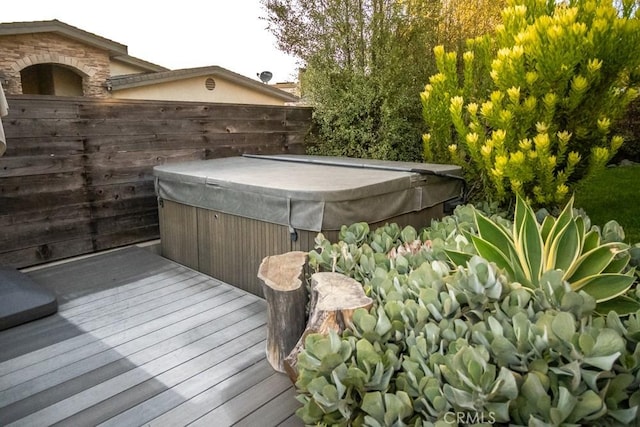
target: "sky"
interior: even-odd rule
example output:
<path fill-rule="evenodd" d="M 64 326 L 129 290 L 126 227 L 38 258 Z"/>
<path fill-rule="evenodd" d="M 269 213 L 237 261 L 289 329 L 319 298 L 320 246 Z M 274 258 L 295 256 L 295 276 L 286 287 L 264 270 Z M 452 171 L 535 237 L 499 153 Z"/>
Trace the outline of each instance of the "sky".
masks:
<path fill-rule="evenodd" d="M 15 1 L 4 1 L 0 11 L 0 22 L 36 21 L 57 19 L 65 23 L 127 46 L 129 55 L 171 69 L 177 69 L 217 65 L 248 77 L 258 80 L 257 74 L 263 71 L 270 71 L 274 74 L 271 83 L 297 80 L 297 59 L 277 50 L 275 37 L 266 29 L 267 22 L 259 18 L 267 16 L 258 0 L 184 0 L 165 2 L 158 0 L 110 0 L 106 2 L 70 0 L 19 0 Z"/>

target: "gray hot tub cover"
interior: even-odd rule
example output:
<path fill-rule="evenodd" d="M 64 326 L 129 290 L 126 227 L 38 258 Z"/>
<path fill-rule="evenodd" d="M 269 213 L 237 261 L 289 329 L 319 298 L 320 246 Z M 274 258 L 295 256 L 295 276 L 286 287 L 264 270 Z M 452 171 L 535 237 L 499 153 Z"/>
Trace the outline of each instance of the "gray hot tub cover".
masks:
<path fill-rule="evenodd" d="M 165 165 L 154 167 L 156 191 L 159 198 L 207 209 L 287 226 L 293 229 L 315 231 L 339 229 L 341 225 L 360 221 L 373 222 L 383 221 L 402 214 L 423 210 L 459 196 L 462 185 L 460 180 L 432 174 L 460 175 L 460 168 L 448 165 L 431 165 L 415 163 L 368 161 L 357 159 L 310 156 L 288 156 L 262 156 L 234 157 Z"/>

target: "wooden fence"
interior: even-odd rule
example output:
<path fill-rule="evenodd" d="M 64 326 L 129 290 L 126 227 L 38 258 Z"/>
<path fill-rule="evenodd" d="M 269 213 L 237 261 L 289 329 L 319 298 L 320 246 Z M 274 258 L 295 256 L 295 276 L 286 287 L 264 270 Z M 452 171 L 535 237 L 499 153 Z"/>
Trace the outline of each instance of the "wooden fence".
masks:
<path fill-rule="evenodd" d="M 232 156 L 244 153 L 304 153 L 304 136 L 310 126 L 311 112 L 310 108 L 150 101 L 100 100 L 84 98 L 66 98 L 39 96 L 9 96 L 10 113 L 3 120 L 8 145 L 6 154 L 0 158 L 0 265 L 21 267 L 159 238 L 158 215 L 152 172 L 153 165 L 175 162 Z"/>

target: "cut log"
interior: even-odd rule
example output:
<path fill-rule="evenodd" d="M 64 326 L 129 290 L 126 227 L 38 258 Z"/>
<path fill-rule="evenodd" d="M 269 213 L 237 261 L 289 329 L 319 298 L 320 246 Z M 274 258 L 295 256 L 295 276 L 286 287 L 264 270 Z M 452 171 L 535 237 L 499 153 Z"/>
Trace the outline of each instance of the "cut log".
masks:
<path fill-rule="evenodd" d="M 266 353 L 267 359 L 273 368 L 279 372 L 285 372 L 284 360 L 296 344 L 305 328 L 306 316 L 307 291 L 303 283 L 304 267 L 307 256 L 306 252 L 296 251 L 280 255 L 270 256 L 263 259 L 258 271 L 258 277 L 262 282 L 262 288 L 267 304 L 267 330 Z"/>
<path fill-rule="evenodd" d="M 307 335 L 313 333 L 328 334 L 331 329 L 340 334 L 351 324 L 354 311 L 359 308 L 369 309 L 373 305 L 373 300 L 365 295 L 362 285 L 355 280 L 340 273 L 322 272 L 311 275 L 311 298 L 309 310 L 309 316 L 305 330 L 293 349 L 286 357 L 284 364 L 285 370 L 294 384 L 298 376 L 297 363 L 298 355 L 304 347 L 304 341 Z"/>

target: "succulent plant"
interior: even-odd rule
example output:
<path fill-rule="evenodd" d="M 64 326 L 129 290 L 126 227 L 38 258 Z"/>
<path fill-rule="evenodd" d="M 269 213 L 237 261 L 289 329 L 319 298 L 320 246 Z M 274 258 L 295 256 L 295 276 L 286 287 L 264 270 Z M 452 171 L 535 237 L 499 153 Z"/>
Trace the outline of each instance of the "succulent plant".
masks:
<path fill-rule="evenodd" d="M 572 198 L 557 218 L 547 215 L 540 224 L 531 208 L 518 196 L 512 228 L 508 228 L 476 211 L 475 216 L 477 234 L 468 233 L 476 253 L 505 269 L 510 279 L 534 289 L 540 286 L 540 279 L 546 271 L 563 270 L 563 280 L 567 280 L 575 291 L 581 289 L 593 296 L 600 305 L 598 310 L 603 313 L 614 310 L 620 313 L 629 313 L 640 309 L 640 302 L 625 296 L 635 280 L 634 269 L 627 269 L 630 259 L 629 246 L 621 242 L 625 234 L 616 222 L 610 222 L 603 228 L 606 232 L 602 238 L 598 229 L 587 230 L 584 217 L 574 214 Z M 457 264 L 472 254 L 453 250 L 446 250 L 452 261 Z"/>
<path fill-rule="evenodd" d="M 297 413 L 307 425 L 434 426 L 508 424 L 516 426 L 640 426 L 640 310 L 634 308 L 640 300 L 640 288 L 631 283 L 624 294 L 630 302 L 623 314 L 608 310 L 597 313 L 606 301 L 597 304 L 589 285 L 575 286 L 576 277 L 589 278 L 596 262 L 605 274 L 633 278 L 633 269 L 622 265 L 634 260 L 634 247 L 612 258 L 603 248 L 621 248 L 622 230 L 613 221 L 601 229 L 592 226 L 586 215 L 567 208 L 556 218 L 539 214 L 539 222 L 528 206 L 521 205 L 513 222 L 496 216 L 487 217 L 471 206 L 460 207 L 451 215 L 418 232 L 392 224 L 366 233 L 364 226 L 344 227 L 345 241 L 333 243 L 318 235 L 315 254 L 310 254 L 314 268 L 340 271 L 359 280 L 375 302 L 370 310 L 357 309 L 347 330 L 341 335 L 309 335 L 299 358 L 298 399 L 304 404 Z M 495 260 L 474 246 L 481 238 L 502 251 L 502 259 Z M 548 253 L 555 253 L 555 263 L 571 262 L 568 268 L 544 268 Z M 461 261 L 452 265 L 447 253 L 459 253 Z M 573 258 L 563 252 L 566 243 L 573 248 Z M 538 232 L 537 244 L 526 241 Z"/>

